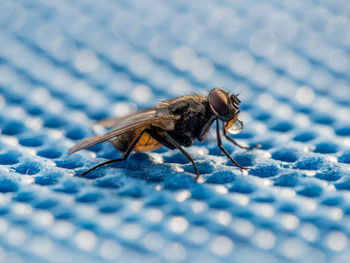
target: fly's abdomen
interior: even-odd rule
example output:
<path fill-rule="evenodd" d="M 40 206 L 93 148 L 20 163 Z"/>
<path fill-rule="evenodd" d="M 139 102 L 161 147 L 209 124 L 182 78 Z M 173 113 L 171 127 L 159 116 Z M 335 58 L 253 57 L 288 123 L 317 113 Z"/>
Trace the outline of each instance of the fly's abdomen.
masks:
<path fill-rule="evenodd" d="M 143 134 L 140 139 L 136 145 L 134 149 L 134 151 L 139 152 L 153 151 L 161 147 L 162 146 L 159 142 L 154 139 L 147 133 L 143 133 Z"/>
<path fill-rule="evenodd" d="M 144 126 L 143 128 L 128 132 L 119 136 L 114 140 L 113 141 L 114 146 L 121 152 L 125 152 L 134 141 L 145 128 Z M 141 137 L 138 142 L 133 149 L 133 151 L 140 152 L 152 151 L 157 149 L 161 147 L 162 146 L 159 142 L 152 138 L 149 134 L 145 132 Z"/>

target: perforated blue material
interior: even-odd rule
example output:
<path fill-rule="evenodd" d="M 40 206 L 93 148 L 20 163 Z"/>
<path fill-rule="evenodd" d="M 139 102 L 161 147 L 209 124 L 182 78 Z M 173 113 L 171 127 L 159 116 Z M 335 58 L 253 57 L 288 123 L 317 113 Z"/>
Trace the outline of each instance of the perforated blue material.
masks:
<path fill-rule="evenodd" d="M 240 262 L 349 262 L 350 258 L 350 52 L 350 4 L 349 0 L 231 1 L 136 1 L 80 0 L 76 1 L 2 0 L 0 7 L 0 262 Z M 241 118 L 244 122 L 244 132 L 234 136 L 239 142 L 251 145 L 258 143 L 263 147 L 251 151 L 241 150 L 224 139 L 224 146 L 240 165 L 252 167 L 246 176 L 218 150 L 214 136 L 209 137 L 207 142 L 196 144 L 187 150 L 196 160 L 203 181 L 195 182 L 193 165 L 179 152 L 162 148 L 152 153 L 133 153 L 127 161 L 98 169 L 81 178 L 79 174 L 94 165 L 121 155 L 108 142 L 68 156 L 66 151 L 80 140 L 93 134 L 91 124 L 103 118 L 125 114 L 134 110 L 156 105 L 160 100 L 197 92 L 205 94 L 214 87 L 225 87 L 241 99 Z"/>

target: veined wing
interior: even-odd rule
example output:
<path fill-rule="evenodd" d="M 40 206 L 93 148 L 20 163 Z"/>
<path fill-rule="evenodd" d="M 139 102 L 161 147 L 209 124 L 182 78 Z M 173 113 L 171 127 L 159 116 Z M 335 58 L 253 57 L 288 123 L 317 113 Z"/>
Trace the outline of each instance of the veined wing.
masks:
<path fill-rule="evenodd" d="M 156 113 L 156 110 L 153 108 L 149 109 L 147 109 L 135 112 L 121 117 L 113 118 L 109 118 L 103 119 L 93 124 L 93 125 L 97 125 L 102 126 L 106 128 L 111 128 L 116 125 L 120 124 L 129 119 L 139 118 L 141 119 L 145 119 L 154 117 Z"/>
<path fill-rule="evenodd" d="M 179 119 L 179 116 L 171 115 L 167 109 L 163 108 L 154 108 L 152 109 L 138 112 L 134 114 L 120 118 L 101 120 L 100 125 L 105 122 L 105 124 L 107 127 L 113 123 L 114 125 L 109 132 L 103 135 L 99 135 L 87 138 L 79 142 L 68 151 L 68 155 L 78 151 L 95 145 L 100 143 L 114 138 L 126 132 L 140 128 L 152 124 L 155 126 L 163 128 L 168 130 L 172 128 L 173 129 L 174 124 L 174 120 Z"/>

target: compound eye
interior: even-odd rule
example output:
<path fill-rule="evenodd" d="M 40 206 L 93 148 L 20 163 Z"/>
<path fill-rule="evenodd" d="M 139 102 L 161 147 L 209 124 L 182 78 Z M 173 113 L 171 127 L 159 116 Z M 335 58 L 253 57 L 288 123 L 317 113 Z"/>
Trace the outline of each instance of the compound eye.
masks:
<path fill-rule="evenodd" d="M 225 115 L 229 113 L 229 109 L 228 100 L 224 93 L 218 90 L 215 90 L 211 92 L 210 93 L 208 97 L 209 97 L 209 102 L 212 108 L 217 114 L 221 115 Z"/>

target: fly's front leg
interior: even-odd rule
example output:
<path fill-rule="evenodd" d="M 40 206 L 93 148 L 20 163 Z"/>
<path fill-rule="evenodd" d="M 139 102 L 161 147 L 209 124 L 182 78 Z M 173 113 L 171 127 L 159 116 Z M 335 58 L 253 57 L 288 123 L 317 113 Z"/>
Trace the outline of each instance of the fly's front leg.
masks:
<path fill-rule="evenodd" d="M 261 146 L 262 145 L 258 144 L 251 146 L 244 146 L 240 144 L 230 137 L 229 137 L 227 133 L 227 129 L 224 124 L 223 127 L 223 133 L 226 138 L 235 145 L 243 149 L 250 150 L 257 148 L 260 148 Z"/>
<path fill-rule="evenodd" d="M 251 169 L 243 167 L 237 163 L 223 147 L 221 138 L 219 125 L 219 121 L 220 120 L 216 119 L 216 126 L 217 140 L 217 144 L 220 149 L 226 156 L 231 162 L 239 168 L 243 170 L 245 170 L 249 171 Z"/>
<path fill-rule="evenodd" d="M 214 115 L 213 117 L 212 117 L 206 122 L 202 128 L 198 137 L 199 142 L 200 141 L 203 141 L 210 129 L 212 125 L 216 118 Z"/>

